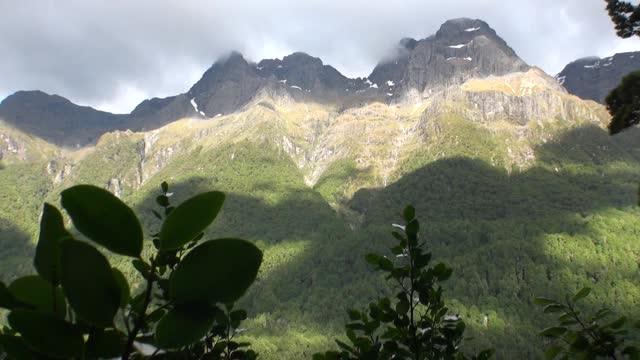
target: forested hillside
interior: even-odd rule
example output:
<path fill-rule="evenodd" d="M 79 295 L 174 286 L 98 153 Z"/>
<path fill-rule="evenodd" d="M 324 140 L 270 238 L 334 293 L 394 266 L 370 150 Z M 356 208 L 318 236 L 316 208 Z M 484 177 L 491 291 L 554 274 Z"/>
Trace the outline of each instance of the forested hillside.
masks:
<path fill-rule="evenodd" d="M 157 231 L 158 222 L 150 213 L 160 181 L 170 181 L 175 203 L 207 188 L 227 192 L 227 203 L 210 236 L 229 235 L 250 239 L 265 251 L 265 264 L 244 303 L 250 311 L 247 336 L 265 359 L 281 358 L 283 353 L 298 359 L 332 346 L 332 338 L 339 335 L 346 308 L 364 306 L 386 285 L 362 260 L 367 251 L 382 251 L 389 246 L 389 228 L 404 205 L 412 202 L 422 216 L 423 233 L 437 258 L 447 262 L 455 271 L 446 296 L 469 325 L 474 339 L 468 344 L 477 348 L 496 347 L 498 358 L 537 357 L 541 342 L 534 334 L 547 321 L 531 306 L 533 296 L 563 294 L 588 284 L 594 288 L 593 307 L 604 304 L 618 311 L 633 315 L 639 293 L 637 267 L 639 225 L 635 205 L 640 164 L 635 130 L 612 138 L 597 124 L 550 122 L 544 125 L 554 127 L 548 139 L 533 146 L 533 158 L 521 166 L 507 166 L 509 151 L 499 147 L 505 139 L 490 135 L 486 126 L 450 114 L 430 124 L 439 128 L 426 147 L 412 145 L 387 187 L 364 187 L 350 195 L 351 184 L 376 184 L 375 167 L 363 168 L 349 158 L 334 162 L 312 186 L 276 137 L 253 137 L 207 148 L 204 142 L 169 146 L 175 153 L 137 188 L 135 178 L 145 171 L 140 158 L 141 140 L 150 135 L 130 133 L 108 135 L 75 165 L 55 165 L 59 170 L 74 168 L 57 186 L 55 174 L 42 176 L 52 165 L 38 160 L 25 164 L 9 160 L 2 170 L 3 191 L 2 266 L 3 281 L 27 271 L 42 200 L 56 201 L 58 191 L 66 185 L 79 182 L 106 186 L 134 205 L 143 218 L 146 235 Z M 137 274 L 124 257 L 120 266 L 129 277 Z M 175 133 L 184 123 L 163 130 L 173 135 L 165 140 L 176 141 Z M 265 122 L 261 135 L 276 131 Z M 159 154 L 168 152 L 156 144 Z M 25 200 L 23 193 L 36 194 Z"/>
<path fill-rule="evenodd" d="M 174 205 L 202 191 L 217 190 L 228 194 L 224 207 L 205 238 L 233 236 L 250 240 L 265 253 L 257 280 L 240 303 L 249 313 L 244 336 L 263 359 L 304 359 L 335 346 L 334 338 L 341 337 L 347 308 L 360 308 L 390 291 L 385 280 L 362 260 L 367 252 L 385 253 L 393 240 L 389 236 L 392 224 L 401 221 L 400 211 L 409 203 L 417 208 L 422 234 L 437 261 L 444 261 L 455 271 L 446 285 L 445 299 L 469 326 L 466 350 L 495 349 L 497 359 L 541 358 L 543 341 L 536 333 L 550 321 L 532 304 L 535 296 L 561 297 L 589 285 L 594 291 L 585 304 L 595 309 L 605 305 L 617 313 L 638 317 L 640 294 L 638 266 L 640 226 L 637 193 L 640 170 L 640 130 L 631 129 L 612 138 L 605 130 L 610 117 L 602 105 L 568 94 L 554 78 L 524 63 L 484 21 L 461 19 L 447 22 L 433 38 L 403 41 L 399 58 L 380 64 L 374 72 L 376 79 L 347 79 L 318 59 L 298 53 L 287 59 L 250 64 L 237 54 L 215 64 L 189 92 L 172 98 L 144 101 L 135 114 L 159 121 L 151 131 L 116 131 L 98 126 L 80 147 L 64 138 L 47 141 L 14 125 L 20 118 L 0 119 L 0 280 L 7 282 L 30 271 L 43 201 L 59 204 L 60 191 L 78 183 L 92 184 L 108 190 L 136 209 L 148 240 L 161 224 L 152 213 L 161 182 L 169 182 Z M 133 293 L 142 291 L 142 281 L 128 258 L 110 255 L 121 271 L 134 282 Z M 441 70 L 438 78 L 429 77 L 431 66 Z M 228 97 L 217 97 L 226 88 Z"/>

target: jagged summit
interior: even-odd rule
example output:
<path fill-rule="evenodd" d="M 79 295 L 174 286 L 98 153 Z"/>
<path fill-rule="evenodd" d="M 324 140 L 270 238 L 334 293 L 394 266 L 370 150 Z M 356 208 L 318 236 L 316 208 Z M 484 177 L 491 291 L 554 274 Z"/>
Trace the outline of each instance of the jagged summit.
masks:
<path fill-rule="evenodd" d="M 435 87 L 459 84 L 473 77 L 482 77 L 490 75 L 503 75 L 511 72 L 526 71 L 529 67 L 486 22 L 476 19 L 460 18 L 445 22 L 434 35 L 418 41 L 402 40 L 395 56 L 377 66 L 369 77 L 370 81 L 382 85 L 394 83 L 397 95 L 408 91 L 415 90 L 419 93 L 425 93 Z"/>
<path fill-rule="evenodd" d="M 111 130 L 128 129 L 136 131 L 152 130 L 182 118 L 209 119 L 239 111 L 260 97 L 285 98 L 289 101 L 329 104 L 341 109 L 360 106 L 373 102 L 387 103 L 409 101 L 430 96 L 450 86 L 458 86 L 470 79 L 525 71 L 530 68 L 487 23 L 477 19 L 462 18 L 445 21 L 433 35 L 419 40 L 411 38 L 401 38 L 394 54 L 378 64 L 368 78 L 349 78 L 318 58 L 303 52 L 296 52 L 280 59 L 266 59 L 253 63 L 238 52 L 232 52 L 216 61 L 187 92 L 173 96 L 144 100 L 128 115 L 117 116 L 92 109 L 76 110 L 71 102 L 67 115 L 60 117 L 55 113 L 56 105 L 42 105 L 36 113 L 26 106 L 11 105 L 13 100 L 0 105 L 0 115 L 8 122 L 57 143 L 86 145 L 95 142 L 98 136 Z M 89 136 L 80 128 L 88 124 L 94 128 Z M 30 95 L 18 101 L 28 105 Z M 68 126 L 70 119 L 78 119 L 71 122 L 77 129 Z"/>
<path fill-rule="evenodd" d="M 258 90 L 266 85 L 266 80 L 257 74 L 253 66 L 248 63 L 240 53 L 234 52 L 223 59 L 218 61 L 204 73 L 202 77 L 186 94 L 195 112 L 202 117 L 213 117 L 219 114 L 226 114 L 234 111 L 251 100 Z"/>
<path fill-rule="evenodd" d="M 266 59 L 259 62 L 256 66 L 259 74 L 266 78 L 273 77 L 281 84 L 286 85 L 290 88 L 303 91 L 310 93 L 312 91 L 328 92 L 339 88 L 344 89 L 349 86 L 349 79 L 343 75 L 337 70 L 331 66 L 323 64 L 322 60 L 302 52 L 296 52 L 280 59 Z"/>
<path fill-rule="evenodd" d="M 556 75 L 557 80 L 571 93 L 582 98 L 596 101 L 602 103 L 609 92 L 618 85 L 624 76 L 631 72 L 640 70 L 640 52 L 629 52 L 625 53 L 619 53 L 609 57 L 603 58 L 594 56 L 578 59 L 568 64 L 560 73 Z"/>

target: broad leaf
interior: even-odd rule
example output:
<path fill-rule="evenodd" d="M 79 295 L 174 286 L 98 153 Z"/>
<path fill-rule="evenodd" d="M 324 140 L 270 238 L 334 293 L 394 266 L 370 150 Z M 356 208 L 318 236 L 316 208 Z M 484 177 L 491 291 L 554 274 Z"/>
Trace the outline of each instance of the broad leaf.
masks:
<path fill-rule="evenodd" d="M 139 257 L 142 249 L 143 235 L 141 226 L 132 209 L 108 191 L 91 185 L 78 185 L 65 190 L 61 194 L 61 204 L 67 211 L 77 229 L 92 240 L 115 253 L 135 257 Z"/>
<path fill-rule="evenodd" d="M 534 304 L 544 306 L 552 304 L 556 304 L 556 301 L 554 300 L 542 297 L 537 297 L 533 299 Z"/>
<path fill-rule="evenodd" d="M 589 295 L 591 291 L 591 289 L 587 287 L 586 287 L 584 288 L 583 288 L 577 293 L 573 296 L 572 300 L 574 303 L 585 297 Z"/>
<path fill-rule="evenodd" d="M 559 304 L 550 304 L 546 306 L 545 306 L 543 310 L 546 313 L 553 313 L 562 311 L 566 309 L 566 306 Z"/>
<path fill-rule="evenodd" d="M 412 221 L 415 217 L 415 212 L 416 212 L 414 207 L 410 205 L 408 205 L 404 210 L 403 212 L 403 216 L 404 220 L 408 223 Z"/>
<path fill-rule="evenodd" d="M 419 222 L 415 219 L 413 219 L 406 225 L 405 232 L 408 235 L 417 235 L 419 231 Z"/>
<path fill-rule="evenodd" d="M 156 328 L 156 343 L 160 348 L 169 349 L 177 348 L 197 342 L 206 335 L 213 325 L 215 317 L 215 310 L 211 305 L 198 303 L 200 304 L 186 304 L 177 307 L 171 310 L 161 319 Z"/>
<path fill-rule="evenodd" d="M 129 285 L 126 278 L 122 272 L 116 268 L 112 268 L 113 274 L 116 281 L 120 289 L 120 307 L 124 308 L 129 302 L 130 298 L 130 290 Z"/>
<path fill-rule="evenodd" d="M 101 253 L 89 244 L 74 240 L 65 240 L 62 245 L 61 268 L 61 284 L 69 303 L 79 317 L 91 324 L 101 327 L 107 327 L 112 325 L 114 316 L 118 309 L 121 300 L 120 289 L 107 260 Z"/>
<path fill-rule="evenodd" d="M 0 308 L 3 308 L 11 310 L 12 309 L 18 305 L 18 302 L 10 292 L 4 283 L 0 282 Z"/>
<path fill-rule="evenodd" d="M 542 332 L 539 333 L 540 336 L 547 337 L 557 337 L 563 335 L 567 330 L 567 328 L 563 327 L 552 327 L 544 329 Z"/>
<path fill-rule="evenodd" d="M 233 302 L 242 296 L 255 279 L 262 260 L 262 253 L 256 246 L 244 240 L 234 239 L 222 239 L 206 242 L 194 248 L 181 262 L 171 276 L 170 281 L 170 289 L 171 297 L 177 302 L 207 302 L 212 303 L 219 302 L 228 303 Z"/>
<path fill-rule="evenodd" d="M 90 336 L 86 345 L 86 353 L 85 357 L 88 359 L 102 359 L 119 358 L 122 353 L 126 343 L 126 335 L 119 331 L 118 330 L 110 329 L 111 330 L 97 331 Z"/>
<path fill-rule="evenodd" d="M 214 191 L 200 194 L 193 197 L 187 200 L 174 209 L 165 220 L 162 226 L 160 234 L 160 250 L 166 250 L 177 249 L 195 238 L 209 226 L 213 221 L 222 207 L 225 197 L 223 193 Z"/>
<path fill-rule="evenodd" d="M 72 238 L 65 228 L 63 218 L 59 210 L 55 207 L 45 202 L 43 209 L 40 225 L 40 231 L 34 259 L 34 265 L 37 271 L 40 276 L 53 284 L 59 284 L 60 262 L 60 243 L 66 238 Z"/>
<path fill-rule="evenodd" d="M 8 289 L 15 299 L 21 302 L 32 306 L 37 310 L 42 312 L 55 314 L 60 318 L 64 318 L 66 314 L 66 301 L 63 292 L 59 287 L 55 287 L 38 275 L 31 275 L 16 279 L 9 285 Z"/>
<path fill-rule="evenodd" d="M 11 312 L 8 316 L 8 321 L 12 328 L 21 334 L 25 342 L 32 348 L 39 353 L 58 358 L 71 358 L 81 356 L 83 349 L 83 337 L 81 332 L 71 324 L 51 314 L 46 314 L 30 310 L 19 309 Z"/>

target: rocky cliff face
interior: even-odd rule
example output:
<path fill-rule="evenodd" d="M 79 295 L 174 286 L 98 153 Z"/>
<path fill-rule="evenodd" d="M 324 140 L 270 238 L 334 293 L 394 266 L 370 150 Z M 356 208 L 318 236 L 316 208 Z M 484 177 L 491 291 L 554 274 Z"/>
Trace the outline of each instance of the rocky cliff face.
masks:
<path fill-rule="evenodd" d="M 286 93 L 261 93 L 240 111 L 204 121 L 198 118 L 180 120 L 156 130 L 141 133 L 119 132 L 107 134 L 90 151 L 78 150 L 79 155 L 68 154 L 57 162 L 60 171 L 64 168 L 63 181 L 56 179 L 56 184 L 69 185 L 93 177 L 95 181 L 119 194 L 130 194 L 167 169 L 176 166 L 176 162 L 188 167 L 193 176 L 204 166 L 192 159 L 194 152 L 216 154 L 233 149 L 240 143 L 246 142 L 267 149 L 276 149 L 297 167 L 297 171 L 309 187 L 321 186 L 327 176 L 334 176 L 335 168 L 348 162 L 353 170 L 367 175 L 353 178 L 340 190 L 342 196 L 351 196 L 358 188 L 386 186 L 399 178 L 407 169 L 407 165 L 418 153 L 431 159 L 457 155 L 489 157 L 493 165 L 507 168 L 525 168 L 535 161 L 535 145 L 553 139 L 559 129 L 566 129 L 581 124 L 604 125 L 608 117 L 602 106 L 570 95 L 550 76 L 535 68 L 524 72 L 470 79 L 459 86 L 450 86 L 419 103 L 390 103 L 375 102 L 343 110 L 318 103 L 290 102 Z M 227 161 L 237 161 L 232 153 Z"/>
<path fill-rule="evenodd" d="M 598 102 L 603 103 L 608 93 L 618 85 L 624 76 L 631 72 L 640 71 L 640 52 L 631 52 L 627 53 L 620 53 L 613 56 L 602 59 L 598 57 L 591 57 L 579 59 L 567 65 L 556 77 L 559 83 L 563 85 L 570 93 L 585 99 L 593 100 Z"/>

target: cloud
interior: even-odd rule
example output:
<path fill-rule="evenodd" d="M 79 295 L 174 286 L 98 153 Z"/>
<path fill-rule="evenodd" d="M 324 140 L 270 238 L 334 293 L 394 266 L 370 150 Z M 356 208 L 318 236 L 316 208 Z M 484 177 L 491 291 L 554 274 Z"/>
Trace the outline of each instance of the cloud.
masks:
<path fill-rule="evenodd" d="M 606 56 L 618 51 L 640 50 L 640 39 L 623 40 L 616 37 L 601 0 L 462 0 L 445 2 L 432 0 L 400 0 L 393 2 L 385 0 L 275 0 L 269 1 L 225 0 L 139 1 L 113 0 L 79 1 L 22 0 L 0 2 L 0 96 L 24 89 L 39 89 L 64 96 L 75 102 L 110 111 L 128 112 L 144 98 L 169 96 L 186 91 L 217 58 L 232 50 L 239 50 L 252 60 L 285 56 L 294 51 L 303 51 L 321 58 L 348 76 L 367 76 L 380 59 L 403 37 L 423 38 L 436 32 L 441 23 L 450 18 L 471 17 L 486 20 L 524 60 L 552 74 L 559 72 L 565 64 L 580 57 L 591 55 Z"/>

